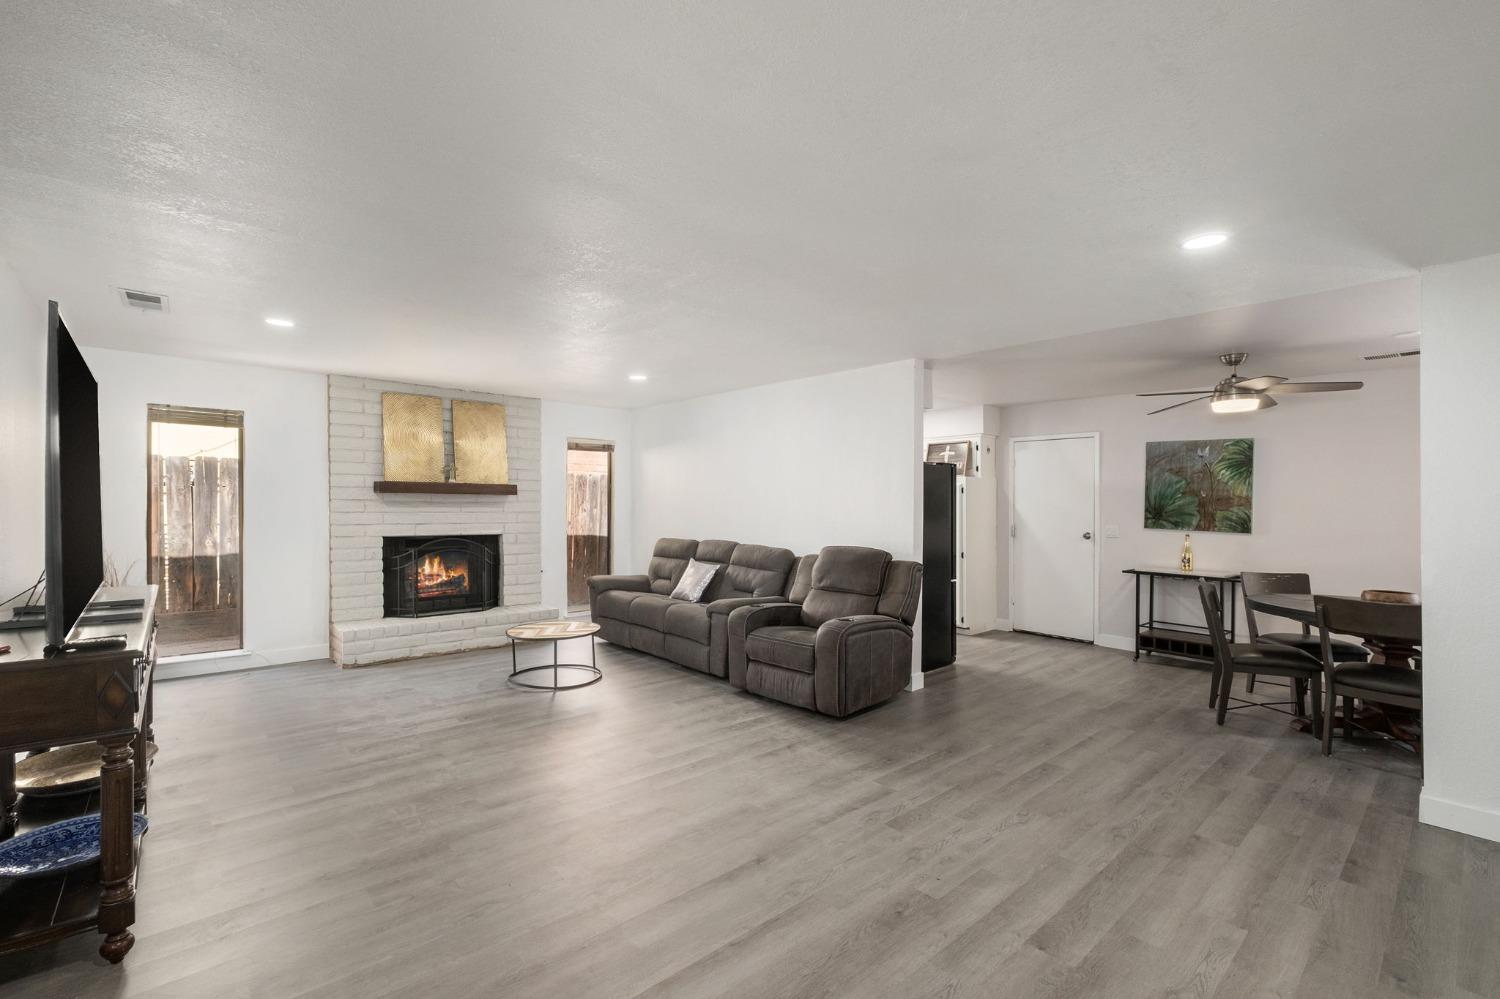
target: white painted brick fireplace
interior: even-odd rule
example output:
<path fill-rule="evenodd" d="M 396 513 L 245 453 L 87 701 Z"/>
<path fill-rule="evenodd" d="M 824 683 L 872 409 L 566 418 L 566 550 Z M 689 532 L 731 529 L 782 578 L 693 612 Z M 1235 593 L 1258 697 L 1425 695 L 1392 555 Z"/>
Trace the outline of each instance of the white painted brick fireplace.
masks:
<path fill-rule="evenodd" d="M 540 403 L 538 399 L 469 392 L 335 375 L 329 377 L 330 562 L 331 656 L 344 667 L 506 645 L 505 628 L 519 622 L 557 618 L 557 609 L 541 606 L 540 515 Z M 451 462 L 451 400 L 455 398 L 500 403 L 506 407 L 510 481 L 518 487 L 516 496 L 375 494 L 372 484 L 384 476 L 380 393 L 391 391 L 444 397 L 445 446 Z M 386 535 L 499 535 L 503 538 L 503 605 L 489 610 L 416 618 L 384 617 L 382 543 Z"/>

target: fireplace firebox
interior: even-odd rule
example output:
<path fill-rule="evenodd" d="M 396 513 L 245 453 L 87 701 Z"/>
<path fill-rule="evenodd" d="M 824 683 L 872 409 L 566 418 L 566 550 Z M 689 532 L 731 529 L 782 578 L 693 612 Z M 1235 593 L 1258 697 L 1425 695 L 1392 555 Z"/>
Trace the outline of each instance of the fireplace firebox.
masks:
<path fill-rule="evenodd" d="M 502 558 L 501 537 L 497 535 L 447 536 L 385 537 L 384 542 L 384 613 L 386 617 L 417 617 L 488 609 L 500 605 L 502 594 Z"/>

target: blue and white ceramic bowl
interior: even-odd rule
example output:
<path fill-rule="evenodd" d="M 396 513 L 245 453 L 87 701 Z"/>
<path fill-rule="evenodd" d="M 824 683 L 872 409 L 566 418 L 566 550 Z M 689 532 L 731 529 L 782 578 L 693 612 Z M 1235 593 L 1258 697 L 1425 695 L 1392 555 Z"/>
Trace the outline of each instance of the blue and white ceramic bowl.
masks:
<path fill-rule="evenodd" d="M 0 878 L 21 878 L 53 875 L 88 865 L 97 861 L 100 854 L 101 816 L 94 814 L 61 821 L 25 833 L 0 843 Z M 147 816 L 140 814 L 132 814 L 133 837 L 140 837 L 148 828 Z"/>

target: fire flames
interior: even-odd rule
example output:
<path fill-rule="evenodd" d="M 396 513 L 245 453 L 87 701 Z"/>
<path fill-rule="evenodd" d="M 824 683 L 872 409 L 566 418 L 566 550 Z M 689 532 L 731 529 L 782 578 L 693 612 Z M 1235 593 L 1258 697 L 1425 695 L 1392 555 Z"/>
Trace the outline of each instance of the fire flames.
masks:
<path fill-rule="evenodd" d="M 469 588 L 467 559 L 454 558 L 451 563 L 438 554 L 431 554 L 424 557 L 417 566 L 416 581 L 418 596 L 425 597 L 466 594 Z"/>

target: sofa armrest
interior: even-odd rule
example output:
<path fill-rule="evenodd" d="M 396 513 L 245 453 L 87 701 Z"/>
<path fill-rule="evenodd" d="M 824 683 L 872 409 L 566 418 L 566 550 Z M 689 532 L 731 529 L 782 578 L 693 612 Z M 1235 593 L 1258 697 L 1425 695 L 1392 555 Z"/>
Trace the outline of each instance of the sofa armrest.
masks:
<path fill-rule="evenodd" d="M 745 654 L 745 643 L 749 634 L 762 627 L 801 624 L 801 606 L 794 603 L 777 602 L 741 606 L 732 610 L 728 619 L 728 647 L 727 672 L 730 683 L 741 690 L 746 688 L 747 658 Z"/>
<path fill-rule="evenodd" d="M 643 575 L 596 575 L 588 578 L 590 614 L 591 619 L 598 621 L 597 601 L 600 595 L 610 590 L 623 590 L 639 592 L 651 592 L 649 576 Z"/>
<path fill-rule="evenodd" d="M 650 581 L 646 575 L 598 575 L 589 577 L 588 584 L 591 594 L 596 594 L 611 590 L 630 590 L 644 592 L 650 592 Z"/>
<path fill-rule="evenodd" d="M 728 677 L 729 618 L 732 612 L 742 607 L 785 602 L 781 596 L 756 596 L 722 598 L 708 602 L 705 606 L 709 615 L 710 629 L 709 656 L 709 672 L 715 676 Z"/>
<path fill-rule="evenodd" d="M 733 611 L 741 607 L 762 605 L 787 602 L 778 595 L 757 597 L 753 596 L 723 598 L 709 602 L 705 605 L 710 616 L 728 616 Z"/>
<path fill-rule="evenodd" d="M 857 615 L 829 620 L 819 627 L 816 638 L 814 683 L 817 708 L 821 713 L 841 717 L 888 699 L 907 685 L 910 679 L 913 629 L 900 620 L 882 615 Z"/>

